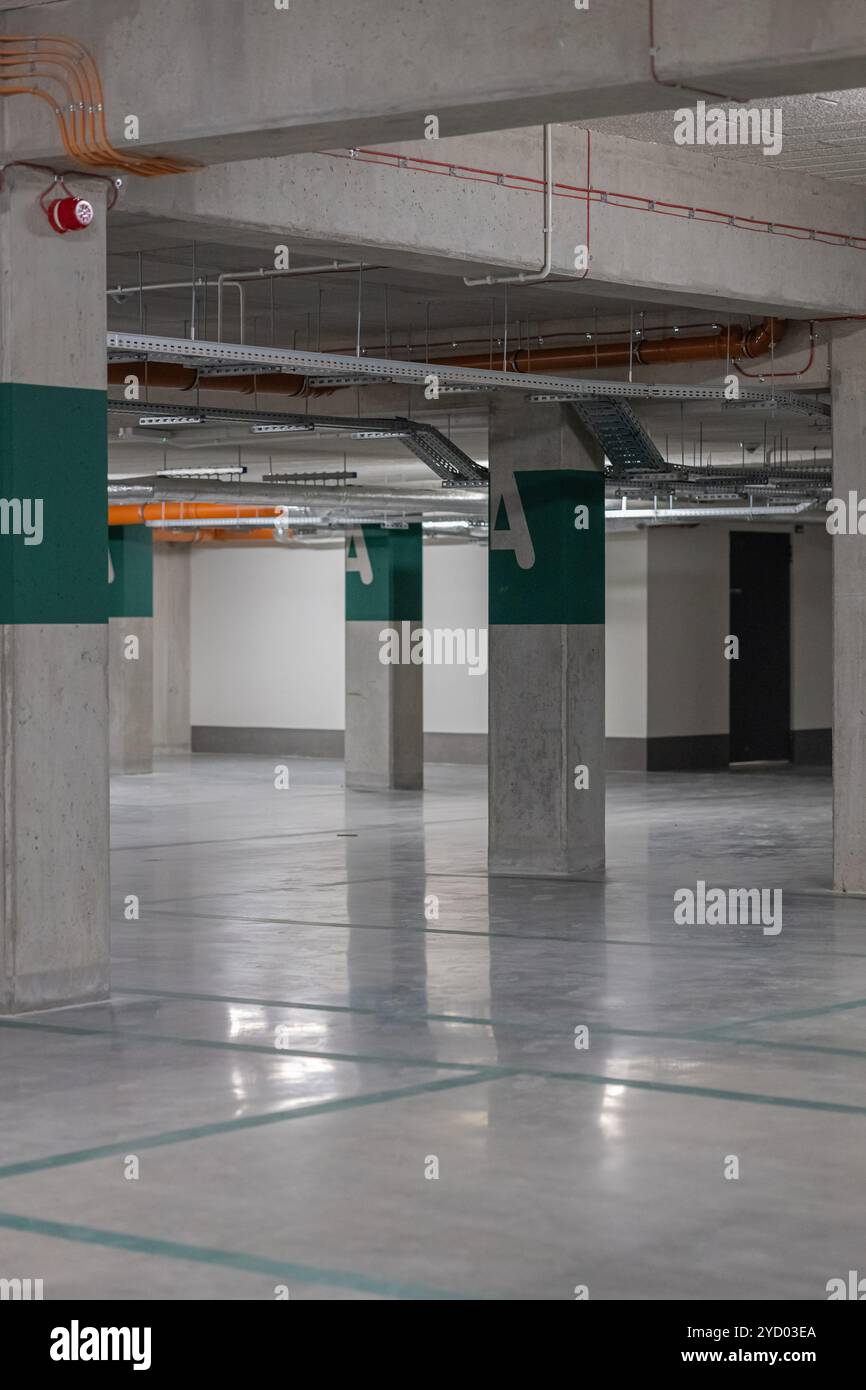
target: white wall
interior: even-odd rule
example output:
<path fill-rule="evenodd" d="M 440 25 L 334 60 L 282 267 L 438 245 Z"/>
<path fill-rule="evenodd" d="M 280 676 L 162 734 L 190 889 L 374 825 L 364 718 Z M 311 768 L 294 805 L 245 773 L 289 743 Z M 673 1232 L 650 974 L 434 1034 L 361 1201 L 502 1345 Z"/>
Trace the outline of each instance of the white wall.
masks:
<path fill-rule="evenodd" d="M 192 725 L 337 730 L 344 728 L 344 560 L 342 548 L 291 550 L 266 548 L 197 548 L 192 555 Z M 726 732 L 729 669 L 722 657 L 722 640 L 728 629 L 728 526 L 706 526 L 608 534 L 606 547 L 607 657 L 607 731 L 610 736 L 637 738 Z M 822 526 L 809 526 L 792 537 L 792 728 L 825 729 L 832 720 L 831 542 Z M 424 555 L 424 622 L 427 627 L 484 627 L 487 621 L 487 556 L 484 546 L 426 545 Z M 487 680 L 459 668 L 429 667 L 425 669 L 425 731 L 484 734 L 487 729 Z M 646 574 L 650 562 L 656 581 L 650 606 L 647 602 Z M 647 726 L 647 708 L 658 711 Z"/>
<path fill-rule="evenodd" d="M 192 725 L 340 730 L 344 727 L 344 558 L 342 549 L 301 551 L 269 546 L 195 548 L 192 557 Z"/>
<path fill-rule="evenodd" d="M 342 548 L 293 550 L 270 546 L 258 548 L 198 548 L 192 555 L 192 725 L 212 726 L 343 730 L 345 713 L 344 596 L 344 556 Z M 427 627 L 487 627 L 487 554 L 483 545 L 426 546 L 424 553 L 424 622 Z M 428 666 L 424 672 L 425 730 L 433 732 L 487 732 L 487 677 L 469 676 L 466 668 Z"/>
<path fill-rule="evenodd" d="M 429 628 L 486 628 L 488 619 L 487 550 L 483 545 L 428 545 L 424 548 L 424 627 Z M 424 727 L 426 732 L 486 734 L 488 725 L 488 676 L 469 675 L 467 668 L 430 665 L 424 670 Z"/>
<path fill-rule="evenodd" d="M 645 739 L 647 732 L 647 584 L 648 532 L 644 530 L 608 532 L 605 550 L 606 572 L 606 732 L 608 737 Z"/>

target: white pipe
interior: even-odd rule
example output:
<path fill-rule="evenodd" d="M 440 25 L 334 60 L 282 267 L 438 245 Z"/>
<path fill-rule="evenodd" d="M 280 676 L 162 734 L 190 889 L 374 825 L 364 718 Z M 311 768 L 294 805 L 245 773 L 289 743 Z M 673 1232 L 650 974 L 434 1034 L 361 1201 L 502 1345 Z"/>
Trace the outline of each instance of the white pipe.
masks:
<path fill-rule="evenodd" d="M 198 288 L 207 286 L 208 282 L 206 277 L 198 277 L 198 279 L 187 281 L 163 282 L 124 286 L 119 284 L 115 287 L 111 287 L 106 290 L 106 295 L 115 299 L 120 296 L 145 293 L 151 291 L 160 291 Z"/>
<path fill-rule="evenodd" d="M 552 162 L 552 126 L 547 123 L 544 127 L 544 170 L 545 194 L 544 259 L 542 269 L 537 272 L 522 272 L 514 275 L 498 276 L 490 275 L 479 278 L 464 278 L 464 284 L 469 287 L 518 284 L 529 284 L 538 283 L 547 279 L 552 271 L 553 241 L 553 185 Z"/>
<path fill-rule="evenodd" d="M 288 510 L 308 507 L 323 508 L 327 511 L 373 509 L 382 514 L 401 515 L 486 516 L 488 507 L 487 489 L 460 489 L 396 491 L 355 484 L 345 485 L 276 484 L 265 481 L 233 484 L 166 478 L 152 475 L 146 478 L 109 483 L 108 501 L 142 504 L 166 502 L 201 502 L 240 506 L 279 506 Z"/>
<path fill-rule="evenodd" d="M 221 276 L 218 283 L 219 297 L 219 334 L 221 338 L 222 292 L 225 286 L 237 289 L 239 296 L 239 343 L 244 344 L 245 322 L 245 310 L 246 296 L 244 287 L 237 278 L 228 279 Z"/>
<path fill-rule="evenodd" d="M 619 508 L 607 508 L 605 512 L 606 520 L 644 520 L 675 521 L 681 519 L 718 519 L 762 517 L 778 517 L 783 518 L 798 515 L 818 505 L 816 498 L 789 505 L 771 505 L 718 507 L 660 508 L 627 508 L 623 497 L 623 506 Z"/>
<path fill-rule="evenodd" d="M 262 529 L 275 526 L 282 518 L 262 516 L 257 518 L 197 518 L 160 519 L 143 522 L 148 529 L 159 529 L 176 530 L 181 529 L 202 530 L 232 528 Z"/>
<path fill-rule="evenodd" d="M 311 266 L 304 266 L 287 269 L 260 270 L 245 272 L 226 272 L 217 277 L 217 341 L 222 342 L 223 312 L 224 298 L 223 291 L 226 284 L 239 286 L 240 281 L 303 276 L 331 273 L 335 271 L 348 272 L 363 269 L 365 263 L 345 263 L 336 261 L 329 263 Z"/>

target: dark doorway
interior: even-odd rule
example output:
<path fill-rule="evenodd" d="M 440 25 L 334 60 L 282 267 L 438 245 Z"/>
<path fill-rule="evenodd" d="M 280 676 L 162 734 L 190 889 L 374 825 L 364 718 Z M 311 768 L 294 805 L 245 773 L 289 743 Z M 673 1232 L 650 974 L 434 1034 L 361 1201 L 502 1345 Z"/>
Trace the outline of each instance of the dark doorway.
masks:
<path fill-rule="evenodd" d="M 739 658 L 730 662 L 730 762 L 789 760 L 790 754 L 790 570 L 791 544 L 789 535 L 748 531 L 730 533 L 730 633 L 739 639 Z"/>

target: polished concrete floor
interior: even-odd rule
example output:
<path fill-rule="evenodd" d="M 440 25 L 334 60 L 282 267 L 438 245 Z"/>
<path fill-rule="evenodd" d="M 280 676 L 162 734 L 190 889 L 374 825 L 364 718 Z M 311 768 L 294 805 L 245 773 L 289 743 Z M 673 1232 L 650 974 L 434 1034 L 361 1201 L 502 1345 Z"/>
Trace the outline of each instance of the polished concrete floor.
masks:
<path fill-rule="evenodd" d="M 298 1299 L 438 1298 L 571 1300 L 582 1285 L 593 1299 L 824 1299 L 827 1279 L 866 1269 L 863 1190 L 866 1111 L 866 901 L 829 895 L 830 779 L 785 772 L 613 776 L 609 790 L 607 883 L 486 879 L 485 777 L 481 768 L 429 767 L 426 794 L 345 794 L 338 764 L 294 761 L 289 790 L 274 789 L 274 759 L 197 757 L 161 761 L 153 778 L 117 778 L 113 790 L 114 997 L 110 1003 L 0 1023 L 0 1277 L 44 1277 L 46 1298 L 271 1299 L 279 1287 Z M 673 924 L 673 892 L 701 879 L 713 885 L 783 888 L 783 931 Z M 127 895 L 140 897 L 140 921 L 124 920 Z M 575 1049 L 575 1028 L 589 1027 L 588 1049 Z"/>

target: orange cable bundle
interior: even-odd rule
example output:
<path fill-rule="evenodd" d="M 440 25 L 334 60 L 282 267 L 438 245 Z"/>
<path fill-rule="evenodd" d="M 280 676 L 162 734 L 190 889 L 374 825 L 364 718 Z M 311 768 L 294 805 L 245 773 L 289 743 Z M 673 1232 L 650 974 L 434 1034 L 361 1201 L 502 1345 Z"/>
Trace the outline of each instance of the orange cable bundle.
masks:
<path fill-rule="evenodd" d="M 102 83 L 96 63 L 89 51 L 77 41 L 61 36 L 0 36 L 0 95 L 30 94 L 49 104 L 54 112 L 66 152 L 73 159 L 88 166 L 118 168 L 128 173 L 148 177 L 189 172 L 197 166 L 185 165 L 168 158 L 122 153 L 111 144 L 107 134 Z M 61 98 L 34 82 L 34 78 L 53 83 L 63 93 Z"/>

